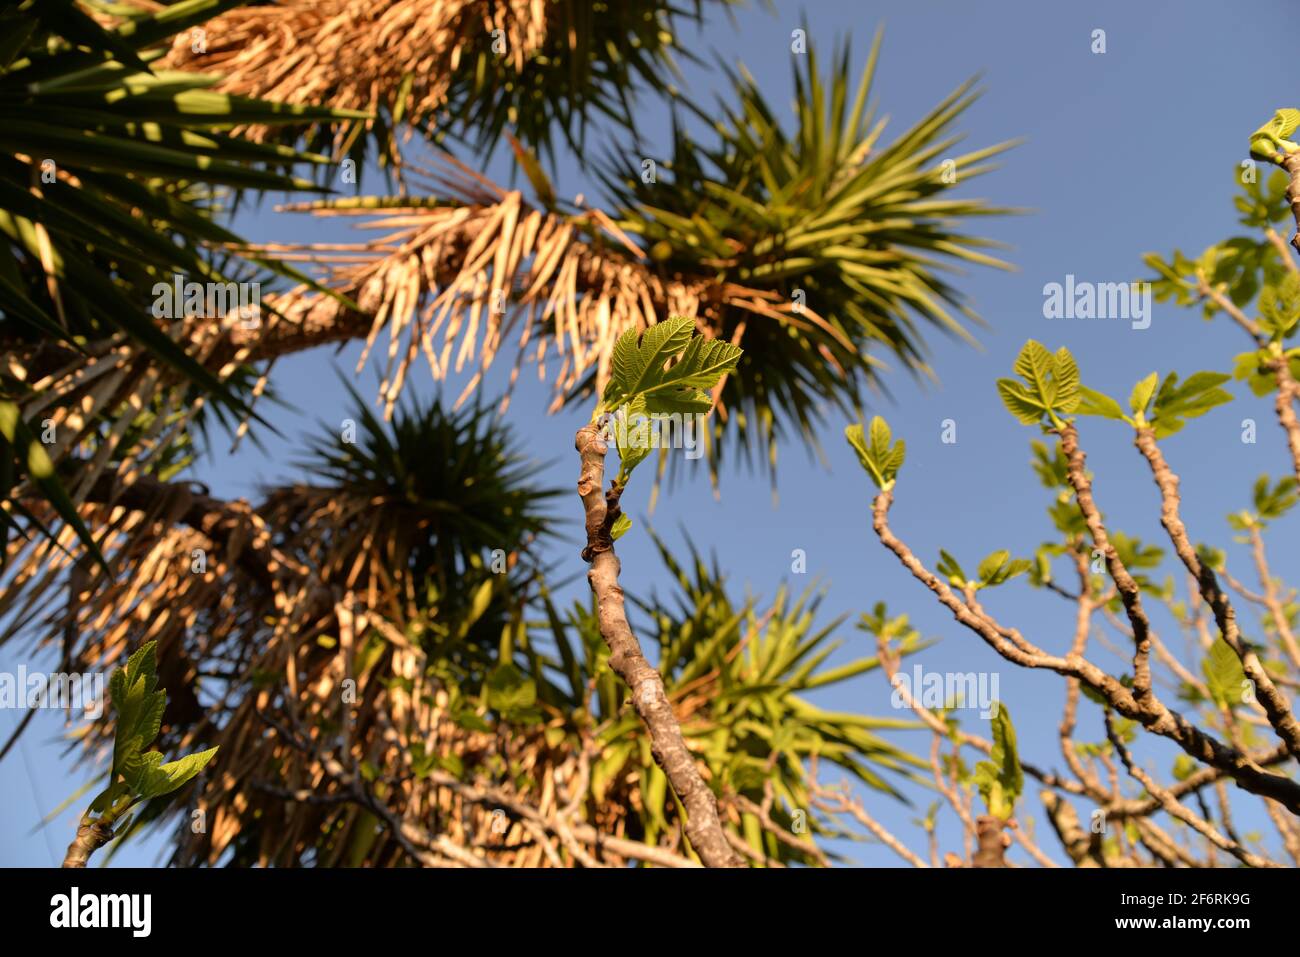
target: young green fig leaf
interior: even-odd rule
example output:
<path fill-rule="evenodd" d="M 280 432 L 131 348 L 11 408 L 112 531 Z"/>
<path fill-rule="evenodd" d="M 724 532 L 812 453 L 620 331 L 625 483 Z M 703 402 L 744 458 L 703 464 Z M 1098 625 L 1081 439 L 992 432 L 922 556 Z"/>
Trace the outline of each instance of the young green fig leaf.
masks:
<path fill-rule="evenodd" d="M 845 428 L 845 436 L 857 455 L 860 463 L 878 487 L 884 490 L 892 488 L 897 474 L 905 459 L 905 442 L 901 439 L 892 443 L 892 433 L 886 421 L 881 416 L 874 416 L 870 424 L 869 431 L 865 436 L 862 424 L 854 424 Z"/>

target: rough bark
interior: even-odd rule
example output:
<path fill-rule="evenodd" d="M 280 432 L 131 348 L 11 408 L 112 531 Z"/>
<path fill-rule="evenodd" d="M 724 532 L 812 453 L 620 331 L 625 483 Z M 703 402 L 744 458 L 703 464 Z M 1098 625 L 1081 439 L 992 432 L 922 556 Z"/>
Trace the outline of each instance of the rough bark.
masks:
<path fill-rule="evenodd" d="M 1151 642 L 1151 627 L 1141 601 L 1140 589 L 1110 541 L 1099 510 L 1093 498 L 1091 483 L 1086 471 L 1085 456 L 1079 445 L 1076 429 L 1071 423 L 1059 430 L 1060 443 L 1068 464 L 1067 478 L 1075 493 L 1077 503 L 1097 549 L 1103 553 L 1108 572 L 1114 581 L 1132 628 L 1135 647 L 1133 694 L 1139 708 L 1152 715 L 1157 713 L 1150 662 Z"/>
<path fill-rule="evenodd" d="M 610 665 L 630 689 L 632 705 L 650 733 L 652 754 L 686 811 L 685 833 L 704 864 L 710 867 L 741 867 L 744 863 L 731 847 L 719 818 L 716 800 L 687 746 L 658 671 L 646 659 L 626 617 L 624 593 L 619 582 L 620 563 L 615 554 L 610 529 L 620 513 L 618 501 L 621 490 L 614 486 L 604 493 L 604 461 L 608 448 L 596 423 L 578 430 L 574 443 L 582 459 L 578 490 L 584 506 L 587 544 L 581 555 L 591 566 L 587 578 L 597 601 L 600 632 L 611 652 Z"/>
<path fill-rule="evenodd" d="M 1160 802 L 1165 811 L 1172 817 L 1188 825 L 1217 847 L 1231 854 L 1248 867 L 1277 867 L 1275 863 L 1252 853 L 1235 840 L 1220 833 L 1209 821 L 1207 816 L 1203 818 L 1194 814 L 1172 796 L 1136 763 L 1116 730 L 1112 714 L 1108 711 L 1105 716 L 1105 724 L 1108 738 L 1129 774 Z"/>
<path fill-rule="evenodd" d="M 1073 806 L 1052 791 L 1044 789 L 1039 793 L 1048 817 L 1066 852 L 1077 867 L 1094 869 L 1106 866 L 1102 850 L 1101 835 L 1084 829 Z"/>
<path fill-rule="evenodd" d="M 1300 385 L 1291 374 L 1287 359 L 1283 356 L 1274 364 L 1278 388 L 1275 404 L 1277 415 L 1288 436 L 1288 444 L 1293 460 L 1293 466 L 1297 479 L 1300 480 L 1300 426 L 1295 411 L 1295 402 L 1300 399 Z M 1291 244 L 1300 253 L 1300 153 L 1292 153 L 1285 157 L 1281 165 L 1290 178 L 1286 196 L 1290 204 L 1297 229 L 1291 240 Z M 1294 269 L 1295 263 L 1286 257 L 1287 264 Z"/>

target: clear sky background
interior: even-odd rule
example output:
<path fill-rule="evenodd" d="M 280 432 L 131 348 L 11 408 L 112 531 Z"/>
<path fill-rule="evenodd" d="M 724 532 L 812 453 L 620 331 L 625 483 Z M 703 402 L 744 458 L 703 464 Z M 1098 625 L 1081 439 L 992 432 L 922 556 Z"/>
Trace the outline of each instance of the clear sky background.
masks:
<path fill-rule="evenodd" d="M 1233 175 L 1251 130 L 1300 94 L 1294 54 L 1300 9 L 1292 0 L 1263 0 L 1250 4 L 1120 0 L 1075 4 L 1020 0 L 973 4 L 944 0 L 862 1 L 741 7 L 733 21 L 715 9 L 702 29 L 684 28 L 681 40 L 704 61 L 701 67 L 684 66 L 686 89 L 701 102 L 729 89 L 715 64 L 744 62 L 773 105 L 792 100 L 790 33 L 806 18 L 809 37 L 823 55 L 850 32 L 859 69 L 877 24 L 887 29 L 874 92 L 897 135 L 961 82 L 982 73 L 985 95 L 960 121 L 970 149 L 1025 136 L 994 173 L 959 189 L 1032 213 L 975 224 L 1006 244 L 1017 272 L 973 271 L 957 282 L 990 326 L 979 334 L 982 349 L 931 337 L 931 360 L 941 385 L 890 373 L 891 399 L 872 401 L 909 445 L 892 515 L 894 530 L 930 565 L 943 546 L 970 566 L 997 547 L 1025 556 L 1054 534 L 1044 511 L 1049 499 L 1027 464 L 1034 431 L 1020 426 L 1003 410 L 994 388 L 1027 338 L 1072 349 L 1087 384 L 1119 397 L 1152 371 L 1230 370 L 1233 356 L 1247 347 L 1242 333 L 1224 319 L 1207 324 L 1196 313 L 1157 303 L 1151 328 L 1136 331 L 1122 321 L 1045 321 L 1042 287 L 1073 273 L 1079 280 L 1119 283 L 1144 276 L 1142 253 L 1179 248 L 1192 255 L 1236 232 Z M 833 415 L 824 425 L 828 468 L 792 444 L 782 448 L 775 504 L 765 476 L 724 472 L 720 501 L 710 493 L 704 461 L 691 462 L 650 521 L 672 546 L 682 546 L 681 522 L 698 544 L 715 552 L 738 597 L 747 589 L 770 598 L 783 581 L 800 590 L 815 579 L 829 588 L 822 621 L 847 613 L 836 661 L 874 654 L 873 642 L 851 623 L 880 599 L 940 642 L 917 659 L 927 670 L 996 672 L 1026 760 L 1057 769 L 1062 765 L 1056 738 L 1065 679 L 1011 667 L 952 619 L 876 540 L 868 524 L 871 487 L 840 437 L 844 423 Z M 1258 474 L 1286 475 L 1288 460 L 1270 405 L 1233 383 L 1238 398 L 1165 442 L 1166 455 L 1183 480 L 1184 517 L 1194 538 L 1230 549 L 1229 566 L 1250 582 L 1245 551 L 1232 544 L 1225 513 L 1248 505 L 1250 485 Z M 293 356 L 278 363 L 273 382 L 291 408 L 265 410 L 287 440 L 269 439 L 266 454 L 247 443 L 233 456 L 222 443 L 193 475 L 224 497 L 255 496 L 262 485 L 294 474 L 291 462 L 319 421 L 339 422 L 348 404 L 332 366 L 352 372 L 358 352 L 355 344 L 336 358 L 331 349 Z M 45 865 L 58 861 L 75 828 L 75 809 L 42 830 L 35 825 L 88 778 L 68 755 L 58 719 L 44 714 L 0 767 L 0 865 Z M 1081 428 L 1100 503 L 1113 527 L 1164 545 L 1156 491 L 1123 426 L 1087 419 Z M 531 455 L 548 462 L 546 484 L 572 489 L 577 476 L 571 439 L 583 413 L 543 414 L 549 391 L 524 375 L 508 416 Z M 1068 648 L 1074 607 L 1021 581 L 988 594 L 987 607 L 1049 652 Z M 271 213 L 270 203 L 241 216 L 236 226 L 255 241 L 345 238 L 344 226 Z M 629 590 L 669 592 L 670 583 L 647 535 L 633 532 L 619 547 Z M 895 717 L 885 679 L 876 672 L 816 699 L 830 708 Z M 911 819 L 923 813 L 933 795 L 912 788 L 913 807 L 869 795 L 870 811 L 918 851 L 925 841 Z M 548 557 L 581 573 L 575 542 L 581 515 L 575 495 L 554 505 L 570 541 L 555 543 Z M 647 155 L 667 151 L 667 108 L 643 97 L 637 116 Z M 1296 581 L 1296 517 L 1272 534 L 1274 571 Z M 567 156 L 554 176 L 562 194 L 601 193 Z M 1238 828 L 1272 834 L 1255 798 L 1239 795 Z M 154 838 L 123 850 L 113 864 L 151 864 L 165 847 Z M 0 670 L 54 665 L 16 645 L 0 650 Z M 895 865 L 893 853 L 873 842 L 845 849 L 861 865 Z M 1030 782 L 1027 808 L 1049 853 L 1061 857 Z M 1104 738 L 1098 708 L 1082 705 L 1079 741 Z M 1158 745 L 1140 750 L 1145 764 L 1167 778 L 1173 750 Z M 624 505 L 642 523 L 648 486 L 635 482 Z M 1115 673 L 1129 668 L 1094 643 L 1090 656 Z M 1240 442 L 1241 420 L 1259 421 L 1259 443 Z M 896 735 L 916 750 L 928 748 L 928 731 Z M 807 552 L 807 575 L 791 573 L 792 550 Z M 986 721 L 965 710 L 962 726 L 987 735 Z M 940 442 L 944 419 L 957 421 L 957 443 Z M 367 369 L 358 380 L 363 394 L 374 395 L 375 371 Z M 1090 52 L 1094 29 L 1106 30 L 1106 53 Z M 1181 649 L 1172 621 L 1156 615 L 1156 625 Z M 488 168 L 501 182 L 510 169 L 499 155 Z M 8 734 L 20 714 L 0 714 L 0 734 Z M 951 820 L 940 833 L 949 848 L 959 841 Z M 417 366 L 417 389 L 430 390 L 427 366 Z M 382 180 L 371 175 L 363 191 L 381 192 Z M 586 589 L 580 577 L 565 601 Z"/>

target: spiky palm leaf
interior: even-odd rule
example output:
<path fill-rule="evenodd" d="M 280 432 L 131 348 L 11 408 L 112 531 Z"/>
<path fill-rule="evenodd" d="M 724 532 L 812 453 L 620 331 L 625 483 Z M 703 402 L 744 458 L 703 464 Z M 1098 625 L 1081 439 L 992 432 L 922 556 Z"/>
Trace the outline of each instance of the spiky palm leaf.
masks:
<path fill-rule="evenodd" d="M 278 526 L 318 526 L 333 511 L 340 526 L 330 542 L 330 551 L 316 557 L 317 567 L 328 577 L 349 577 L 355 588 L 374 578 L 426 580 L 449 602 L 469 601 L 469 590 L 458 580 L 495 551 L 504 558 L 547 530 L 548 522 L 538 509 L 559 490 L 540 491 L 530 484 L 536 467 L 523 458 L 491 415 L 478 406 L 450 413 L 437 401 L 422 406 L 409 402 L 386 428 L 347 381 L 343 384 L 354 401 L 353 418 L 314 443 L 309 457 L 301 465 L 311 481 L 271 493 L 266 507 Z M 340 489 L 355 508 L 339 514 Z M 363 555 L 371 567 L 359 575 L 356 567 Z"/>
<path fill-rule="evenodd" d="M 218 396 L 221 385 L 148 317 L 154 283 L 177 274 L 224 283 L 230 279 L 204 255 L 204 243 L 219 248 L 242 241 L 216 224 L 198 199 L 196 186 L 265 189 L 315 189 L 312 182 L 287 175 L 282 170 L 320 157 L 243 142 L 228 135 L 229 128 L 255 119 L 272 124 L 294 124 L 354 114 L 242 98 L 210 91 L 214 78 L 149 70 L 145 61 L 157 59 L 158 51 L 145 50 L 228 4 L 213 0 L 188 0 L 161 14 L 129 19 L 115 30 L 103 30 L 88 18 L 67 20 L 77 8 L 70 4 L 23 4 L 7 15 L 8 27 L 25 40 L 8 48 L 0 77 L 0 150 L 7 154 L 0 184 L 0 225 L 6 237 L 0 300 L 8 338 L 52 338 L 72 343 L 123 330 Z M 294 270 L 260 258 L 252 261 L 302 279 Z M 83 31 L 98 31 L 82 42 Z"/>
<path fill-rule="evenodd" d="M 746 452 L 757 446 L 774 462 L 778 437 L 788 428 L 814 446 L 824 402 L 850 417 L 860 412 L 861 384 L 879 381 L 880 357 L 896 358 L 907 368 L 928 373 L 922 334 L 927 326 L 970 339 L 967 327 L 978 318 L 942 273 L 963 262 L 1008 269 L 1007 264 L 981 251 L 997 244 L 959 231 L 971 218 L 1009 213 L 982 200 L 950 197 L 950 189 L 992 169 L 985 161 L 1011 147 L 1010 142 L 959 154 L 953 124 L 977 97 L 972 82 L 964 83 L 903 134 L 887 144 L 884 119 L 875 119 L 872 84 L 883 35 L 878 31 L 854 93 L 851 89 L 850 43 L 843 43 L 826 78 L 821 75 L 814 46 L 794 59 L 796 127 L 787 133 L 747 71 L 729 72 L 733 91 L 710 112 L 683 100 L 708 125 L 714 143 L 702 147 L 681 123 L 675 122 L 669 184 L 631 174 L 626 159 L 611 154 L 603 173 L 618 227 L 641 240 L 664 275 L 708 277 L 714 288 L 744 290 L 743 294 L 722 295 L 708 322 L 715 335 L 744 345 L 746 374 L 728 377 L 719 397 L 725 415 L 715 418 L 714 470 L 726 430 L 725 414 L 735 411 L 748 427 L 729 431 Z"/>

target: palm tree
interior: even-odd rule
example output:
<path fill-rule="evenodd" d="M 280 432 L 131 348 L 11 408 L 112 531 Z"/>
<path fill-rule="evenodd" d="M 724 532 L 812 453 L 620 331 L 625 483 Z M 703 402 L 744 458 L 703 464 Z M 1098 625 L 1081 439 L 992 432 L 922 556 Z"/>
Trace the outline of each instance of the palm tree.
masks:
<path fill-rule="evenodd" d="M 439 3 L 330 1 L 233 9 L 205 27 L 206 50 L 178 41 L 138 93 L 87 92 L 140 108 L 125 127 L 153 136 L 162 106 L 134 98 L 176 82 L 188 96 L 200 70 L 217 67 L 227 122 L 167 133 L 164 142 L 199 152 L 219 135 L 222 155 L 282 168 L 327 148 L 335 161 L 375 154 L 400 176 L 401 194 L 289 204 L 319 216 L 359 215 L 383 237 L 345 250 L 242 243 L 218 228 L 194 182 L 120 176 L 184 242 L 185 262 L 91 263 L 138 296 L 162 272 L 209 276 L 246 266 L 288 274 L 284 260 L 306 252 L 316 268 L 262 301 L 269 311 L 257 325 L 192 318 L 170 329 L 180 356 L 149 346 L 160 327 L 106 337 L 97 325 L 22 381 L 20 424 L 50 408 L 59 438 L 49 473 L 71 489 L 66 502 L 20 487 L 14 502 L 55 537 L 11 542 L 0 638 L 61 643 L 66 662 L 104 668 L 153 639 L 169 701 L 160 744 L 169 751 L 221 745 L 221 774 L 198 778 L 182 797 L 208 816 L 206 830 L 177 826 L 176 863 L 690 864 L 678 806 L 614 675 L 590 605 L 556 608 L 536 547 L 552 526 L 505 426 L 478 404 L 460 410 L 503 348 L 518 367 L 554 352 L 555 409 L 603 387 L 616 337 L 676 313 L 694 316 L 702 334 L 744 344 L 746 365 L 719 385 L 710 463 L 716 474 L 727 447 L 775 466 L 777 442 L 791 431 L 811 445 L 826 408 L 857 409 L 887 357 L 926 373 L 924 329 L 967 336 L 976 318 L 942 271 L 961 262 L 1001 266 L 962 222 L 1006 210 L 945 194 L 951 180 L 980 175 L 1005 144 L 952 157 L 955 122 L 976 95 L 967 83 L 890 143 L 870 101 L 880 36 L 854 89 L 846 44 L 824 76 L 812 51 L 795 61 L 801 111 L 787 131 L 743 70 L 701 138 L 688 128 L 709 113 L 683 96 L 663 177 L 644 182 L 635 128 L 594 167 L 605 187 L 604 208 L 559 199 L 543 168 L 556 130 L 578 144 L 588 114 L 619 118 L 629 77 L 665 94 L 675 8 L 657 2 L 618 4 L 591 18 L 576 4 Z M 754 863 L 824 863 L 832 820 L 792 821 L 819 785 L 804 765 L 815 756 L 885 794 L 924 764 L 876 734 L 899 721 L 822 712 L 804 694 L 879 666 L 874 658 L 824 669 L 836 624 L 813 629 L 817 595 L 779 596 L 767 607 L 731 599 L 719 572 L 693 553 L 687 567 L 659 548 L 681 591 L 674 605 L 649 596 L 633 602 L 642 632 L 657 637 L 666 689 L 718 799 L 728 842 Z M 357 436 L 320 441 L 299 484 L 268 490 L 258 503 L 224 499 L 175 479 L 194 454 L 191 432 L 230 411 L 244 423 L 278 356 L 387 332 L 391 344 L 376 416 L 358 399 Z M 231 4 L 186 0 L 111 32 L 154 56 L 165 24 L 192 26 Z M 453 409 L 401 401 L 419 352 L 438 379 L 468 366 L 476 372 Z M 487 151 L 505 134 L 532 191 L 500 188 L 458 153 Z M 103 568 L 80 562 L 74 518 L 97 530 Z M 395 145 L 403 125 L 429 141 L 434 159 L 421 163 Z M 103 85 L 128 71 L 102 55 L 87 69 Z M 134 826 L 175 821 L 175 807 L 154 801 Z M 97 209 L 87 225 L 111 238 L 127 226 Z M 266 180 L 207 179 L 237 190 L 272 187 Z M 295 105 L 236 112 L 266 94 Z M 97 725 L 83 738 L 91 755 L 112 729 Z M 910 632 L 900 653 L 922 647 Z"/>

